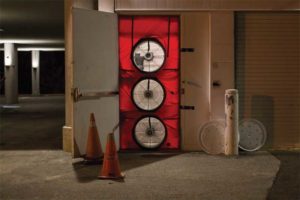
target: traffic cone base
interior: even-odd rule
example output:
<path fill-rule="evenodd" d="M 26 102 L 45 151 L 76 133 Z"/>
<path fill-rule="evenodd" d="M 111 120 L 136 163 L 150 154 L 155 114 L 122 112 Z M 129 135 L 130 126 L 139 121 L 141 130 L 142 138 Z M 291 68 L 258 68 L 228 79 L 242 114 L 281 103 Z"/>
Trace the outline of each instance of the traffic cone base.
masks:
<path fill-rule="evenodd" d="M 86 153 L 83 157 L 85 162 L 85 164 L 98 164 L 102 162 L 103 158 L 103 154 L 101 145 L 99 137 L 98 132 L 96 125 L 95 118 L 93 113 L 91 113 L 90 116 L 90 123 L 89 127 L 88 134 L 86 149 Z"/>
<path fill-rule="evenodd" d="M 125 178 L 125 173 L 121 173 L 120 176 L 115 176 L 112 174 L 111 174 L 108 176 L 101 176 L 101 175 L 97 177 L 100 179 L 107 179 L 120 180 Z"/>
<path fill-rule="evenodd" d="M 120 166 L 115 144 L 114 137 L 113 133 L 109 133 L 107 137 L 106 151 L 105 151 L 102 169 L 99 176 L 97 177 L 100 179 L 112 179 L 114 180 L 119 179 L 123 179 L 125 174 L 121 173 Z"/>

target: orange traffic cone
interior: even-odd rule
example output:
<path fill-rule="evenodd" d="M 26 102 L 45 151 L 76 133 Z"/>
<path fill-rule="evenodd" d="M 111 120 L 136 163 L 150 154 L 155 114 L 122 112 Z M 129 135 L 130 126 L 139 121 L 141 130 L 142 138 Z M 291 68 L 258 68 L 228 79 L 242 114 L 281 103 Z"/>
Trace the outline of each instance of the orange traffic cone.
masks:
<path fill-rule="evenodd" d="M 95 121 L 95 118 L 93 113 L 91 113 L 90 116 L 90 126 L 89 126 L 87 142 L 86 149 L 86 154 L 84 157 L 85 161 L 88 163 L 98 163 L 102 160 L 103 156 L 102 148 L 101 145 L 97 129 Z"/>
<path fill-rule="evenodd" d="M 101 179 L 123 179 L 125 174 L 121 173 L 120 166 L 116 149 L 115 140 L 114 142 L 114 137 L 113 133 L 109 133 L 107 139 L 106 150 L 104 156 L 103 166 L 100 174 L 98 177 Z"/>

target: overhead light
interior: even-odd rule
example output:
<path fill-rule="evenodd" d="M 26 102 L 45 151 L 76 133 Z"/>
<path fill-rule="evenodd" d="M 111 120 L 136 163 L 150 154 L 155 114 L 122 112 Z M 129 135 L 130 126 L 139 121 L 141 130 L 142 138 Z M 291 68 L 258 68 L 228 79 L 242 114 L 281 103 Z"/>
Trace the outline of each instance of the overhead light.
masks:
<path fill-rule="evenodd" d="M 65 51 L 65 48 L 53 47 L 20 47 L 19 46 L 18 51 Z"/>
<path fill-rule="evenodd" d="M 0 27 L 0 32 L 3 32 L 5 30 L 1 28 Z"/>
<path fill-rule="evenodd" d="M 26 44 L 64 44 L 64 39 L 0 39 L 0 44 L 3 43 L 9 43 Z"/>
<path fill-rule="evenodd" d="M 38 68 L 39 66 L 39 59 L 40 61 L 39 56 L 39 51 L 34 50 L 33 52 L 32 50 L 32 68 Z"/>

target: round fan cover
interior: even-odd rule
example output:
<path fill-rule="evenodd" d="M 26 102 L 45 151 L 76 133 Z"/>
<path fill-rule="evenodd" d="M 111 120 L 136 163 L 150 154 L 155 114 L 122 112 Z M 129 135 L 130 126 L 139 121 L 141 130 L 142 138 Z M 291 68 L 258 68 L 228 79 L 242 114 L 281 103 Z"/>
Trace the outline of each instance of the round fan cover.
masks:
<path fill-rule="evenodd" d="M 132 91 L 132 97 L 134 102 L 137 107 L 143 110 L 148 111 L 152 111 L 160 107 L 162 104 L 165 98 L 165 91 L 161 83 L 156 80 L 148 78 L 140 81 L 135 85 Z"/>
<path fill-rule="evenodd" d="M 135 45 L 135 46 L 132 53 L 132 59 L 135 66 L 140 70 L 144 72 L 154 72 L 158 70 L 163 66 L 165 59 L 165 51 L 163 47 L 157 40 L 151 39 L 143 39 Z"/>
<path fill-rule="evenodd" d="M 265 144 L 267 137 L 267 133 L 265 128 L 263 124 L 257 120 L 253 119 L 244 119 L 246 120 L 242 120 L 239 124 L 239 133 L 240 137 L 239 146 L 242 149 L 246 151 L 255 151 L 259 149 Z"/>
<path fill-rule="evenodd" d="M 224 153 L 224 139 L 225 125 L 225 121 L 223 120 L 216 120 L 208 122 L 202 126 L 199 136 L 200 144 L 204 151 L 209 154 L 219 154 Z"/>
<path fill-rule="evenodd" d="M 159 147 L 164 141 L 167 135 L 165 126 L 161 120 L 155 117 L 149 116 L 148 116 L 139 120 L 136 124 L 134 128 L 134 137 L 137 144 L 143 148 L 150 149 L 154 149 Z"/>

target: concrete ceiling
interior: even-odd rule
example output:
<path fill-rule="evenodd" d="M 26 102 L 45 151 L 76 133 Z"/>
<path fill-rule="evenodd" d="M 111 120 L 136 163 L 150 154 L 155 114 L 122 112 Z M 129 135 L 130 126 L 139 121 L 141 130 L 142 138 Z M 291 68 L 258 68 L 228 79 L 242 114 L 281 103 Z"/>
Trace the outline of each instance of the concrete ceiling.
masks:
<path fill-rule="evenodd" d="M 14 43 L 18 43 L 20 47 L 64 47 L 64 0 L 0 0 L 0 43 L 10 42 Z"/>

